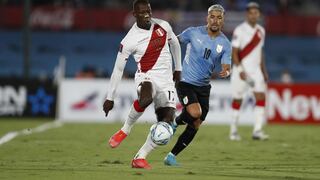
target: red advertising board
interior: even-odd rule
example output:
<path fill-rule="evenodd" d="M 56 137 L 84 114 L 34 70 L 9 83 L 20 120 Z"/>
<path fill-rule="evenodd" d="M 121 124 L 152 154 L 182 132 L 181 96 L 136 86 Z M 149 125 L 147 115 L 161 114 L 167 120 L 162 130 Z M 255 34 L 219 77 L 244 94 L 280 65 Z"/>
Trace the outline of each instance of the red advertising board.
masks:
<path fill-rule="evenodd" d="M 320 84 L 293 84 L 289 85 L 281 84 L 270 84 L 268 92 L 268 123 L 284 123 L 307 124 L 320 124 Z"/>
<path fill-rule="evenodd" d="M 320 33 L 319 27 L 320 25 L 320 16 L 299 16 L 289 15 L 285 16 L 281 15 L 272 15 L 270 16 L 266 16 L 265 21 L 266 31 L 271 34 L 276 34 L 297 35 L 314 35 L 318 36 Z"/>
<path fill-rule="evenodd" d="M 66 30 L 101 30 L 124 31 L 127 29 L 127 21 L 133 18 L 130 9 L 117 9 L 95 8 L 79 8 L 60 6 L 36 6 L 31 9 L 30 24 L 33 29 Z M 283 15 L 270 15 L 264 17 L 265 26 L 268 34 L 304 35 L 320 35 L 320 16 L 305 16 Z M 171 11 L 167 10 L 165 11 L 154 11 L 152 16 L 169 21 L 175 29 L 179 32 L 190 26 L 204 25 L 202 17 L 206 15 L 206 11 L 198 12 Z M 10 6 L 0 6 L 0 27 L 4 27 L 10 29 L 18 29 L 22 27 L 23 23 L 23 7 L 21 6 L 14 7 Z M 224 32 L 232 33 L 233 29 L 244 20 L 244 13 L 233 11 L 229 11 L 226 20 L 224 27 Z"/>
<path fill-rule="evenodd" d="M 37 7 L 33 7 L 31 11 L 30 20 L 30 24 L 33 29 L 65 30 L 111 30 L 120 31 L 125 29 L 124 25 L 127 15 L 131 12 L 128 10 L 124 10 L 97 8 L 76 8 L 53 6 L 41 6 Z M 20 29 L 23 25 L 23 7 L 0 7 L 0 27 L 15 29 Z"/>

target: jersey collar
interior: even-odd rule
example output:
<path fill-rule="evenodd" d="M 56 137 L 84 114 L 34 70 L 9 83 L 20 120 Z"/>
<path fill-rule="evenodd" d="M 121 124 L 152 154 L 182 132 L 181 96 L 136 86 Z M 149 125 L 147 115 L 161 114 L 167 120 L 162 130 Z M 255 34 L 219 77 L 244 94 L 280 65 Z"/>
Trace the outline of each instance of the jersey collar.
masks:
<path fill-rule="evenodd" d="M 146 30 L 138 27 L 136 21 L 134 25 L 135 29 L 136 29 L 140 32 L 148 32 L 153 31 L 154 25 L 155 24 L 152 18 L 151 19 L 151 26 L 149 30 Z"/>
<path fill-rule="evenodd" d="M 246 20 L 245 23 L 250 29 L 256 29 L 257 25 L 256 23 L 254 27 L 252 27 Z"/>

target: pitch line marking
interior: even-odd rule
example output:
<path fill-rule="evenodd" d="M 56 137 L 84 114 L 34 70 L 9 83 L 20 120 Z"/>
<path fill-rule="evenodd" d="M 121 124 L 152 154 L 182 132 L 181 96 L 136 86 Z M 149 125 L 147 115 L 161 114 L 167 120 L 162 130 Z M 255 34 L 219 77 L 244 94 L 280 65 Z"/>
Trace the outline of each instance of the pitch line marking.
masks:
<path fill-rule="evenodd" d="M 29 128 L 18 131 L 13 131 L 9 132 L 0 138 L 0 146 L 5 143 L 10 141 L 18 136 L 23 135 L 29 135 L 33 133 L 38 133 L 43 132 L 50 129 L 55 128 L 57 128 L 63 126 L 63 125 L 64 124 L 59 121 L 56 121 L 52 122 L 46 123 L 31 129 Z"/>

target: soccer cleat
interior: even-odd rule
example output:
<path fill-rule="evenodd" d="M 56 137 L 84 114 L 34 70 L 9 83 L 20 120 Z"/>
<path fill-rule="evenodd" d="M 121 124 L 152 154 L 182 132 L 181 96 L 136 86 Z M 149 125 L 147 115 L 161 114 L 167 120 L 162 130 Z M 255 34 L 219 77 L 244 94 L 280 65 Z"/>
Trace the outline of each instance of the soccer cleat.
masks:
<path fill-rule="evenodd" d="M 231 141 L 241 141 L 241 136 L 236 132 L 232 133 L 231 133 L 229 137 Z"/>
<path fill-rule="evenodd" d="M 252 136 L 252 139 L 255 140 L 268 140 L 269 139 L 269 135 L 266 134 L 262 131 L 256 131 L 258 132 L 254 132 Z"/>
<path fill-rule="evenodd" d="M 149 169 L 147 170 L 151 169 L 152 169 L 152 168 L 145 159 L 133 159 L 131 164 L 132 166 L 132 168 L 136 168 Z"/>
<path fill-rule="evenodd" d="M 120 143 L 127 137 L 127 133 L 126 135 L 122 130 L 120 130 L 114 134 L 109 140 L 109 145 L 113 148 L 115 148 L 120 145 Z"/>
<path fill-rule="evenodd" d="M 170 152 L 171 153 L 167 153 L 169 154 L 165 157 L 164 162 L 164 164 L 170 166 L 176 166 L 180 165 L 177 163 L 175 155 Z"/>

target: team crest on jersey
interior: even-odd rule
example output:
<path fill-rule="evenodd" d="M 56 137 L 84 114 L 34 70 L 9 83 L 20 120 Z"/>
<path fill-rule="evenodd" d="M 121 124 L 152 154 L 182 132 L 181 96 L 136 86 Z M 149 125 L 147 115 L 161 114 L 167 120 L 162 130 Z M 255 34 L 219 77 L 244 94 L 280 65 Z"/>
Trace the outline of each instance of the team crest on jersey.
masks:
<path fill-rule="evenodd" d="M 163 29 L 159 28 L 158 29 L 157 28 L 155 32 L 157 33 L 157 35 L 161 37 L 165 34 Z"/>
<path fill-rule="evenodd" d="M 185 106 L 188 102 L 188 97 L 186 95 L 183 99 L 183 102 Z"/>
<path fill-rule="evenodd" d="M 216 48 L 217 53 L 221 53 L 223 48 L 223 46 L 218 44 Z"/>

